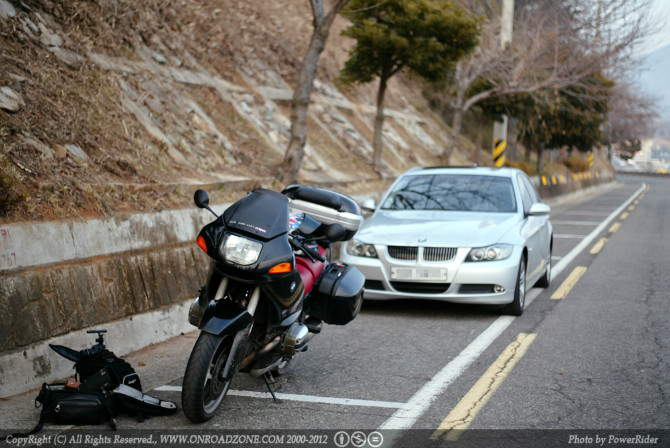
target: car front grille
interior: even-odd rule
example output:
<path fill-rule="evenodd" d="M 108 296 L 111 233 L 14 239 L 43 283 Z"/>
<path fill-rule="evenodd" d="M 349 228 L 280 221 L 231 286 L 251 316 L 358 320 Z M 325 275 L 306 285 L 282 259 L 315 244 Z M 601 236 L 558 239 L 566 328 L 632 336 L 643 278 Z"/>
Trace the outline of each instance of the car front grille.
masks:
<path fill-rule="evenodd" d="M 447 261 L 452 259 L 456 256 L 457 250 L 456 248 L 436 247 L 425 247 L 423 255 L 424 260 L 429 261 Z"/>
<path fill-rule="evenodd" d="M 449 289 L 450 285 L 449 283 L 431 283 L 409 282 L 400 282 L 394 281 L 390 284 L 397 292 L 428 294 L 440 294 L 444 293 Z"/>
<path fill-rule="evenodd" d="M 396 259 L 405 260 L 416 260 L 418 256 L 418 248 L 416 247 L 393 246 L 389 246 L 388 249 L 389 256 Z"/>
<path fill-rule="evenodd" d="M 423 249 L 423 259 L 426 261 L 448 261 L 454 258 L 457 252 L 457 248 L 437 247 L 427 247 Z M 408 260 L 412 261 L 418 259 L 419 247 L 401 246 L 388 246 L 388 253 L 391 258 L 402 260 Z"/>

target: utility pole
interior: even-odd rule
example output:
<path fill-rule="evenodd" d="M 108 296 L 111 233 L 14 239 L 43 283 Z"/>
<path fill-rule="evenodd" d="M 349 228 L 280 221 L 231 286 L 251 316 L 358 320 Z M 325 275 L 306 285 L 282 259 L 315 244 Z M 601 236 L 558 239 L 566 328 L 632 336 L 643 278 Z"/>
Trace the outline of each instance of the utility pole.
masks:
<path fill-rule="evenodd" d="M 506 158 L 505 151 L 507 144 L 507 133 L 508 119 L 507 115 L 503 115 L 501 122 L 494 122 L 493 133 L 493 146 L 494 166 L 499 167 L 504 166 Z M 512 41 L 514 10 L 514 0 L 503 0 L 502 4 L 501 25 L 501 32 L 500 43 L 503 50 Z"/>

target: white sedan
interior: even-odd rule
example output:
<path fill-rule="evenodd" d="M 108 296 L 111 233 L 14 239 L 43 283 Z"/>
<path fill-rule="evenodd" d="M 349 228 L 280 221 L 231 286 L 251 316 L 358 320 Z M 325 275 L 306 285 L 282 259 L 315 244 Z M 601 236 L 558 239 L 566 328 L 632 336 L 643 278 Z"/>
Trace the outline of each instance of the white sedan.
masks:
<path fill-rule="evenodd" d="M 527 286 L 548 287 L 551 279 L 552 227 L 549 219 L 550 207 L 542 202 L 537 191 L 525 172 L 510 168 L 415 168 L 401 175 L 390 188 L 371 217 L 367 219 L 355 237 L 347 242 L 341 256 L 343 262 L 357 267 L 366 276 L 364 300 L 383 300 L 409 298 L 441 300 L 460 303 L 500 305 L 504 314 L 521 315 L 524 310 Z M 368 202 L 364 207 L 374 209 L 376 205 Z"/>

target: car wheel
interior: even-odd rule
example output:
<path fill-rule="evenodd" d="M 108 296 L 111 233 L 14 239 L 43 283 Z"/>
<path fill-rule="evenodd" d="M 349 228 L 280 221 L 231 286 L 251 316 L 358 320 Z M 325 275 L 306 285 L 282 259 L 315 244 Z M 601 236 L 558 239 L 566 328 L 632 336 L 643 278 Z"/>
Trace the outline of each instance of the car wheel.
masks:
<path fill-rule="evenodd" d="M 551 278 L 551 273 L 552 263 L 551 258 L 552 252 L 550 249 L 549 253 L 549 257 L 546 269 L 544 275 L 536 282 L 536 286 L 544 288 L 546 288 L 550 286 Z"/>
<path fill-rule="evenodd" d="M 513 301 L 502 308 L 501 314 L 518 316 L 522 315 L 525 306 L 526 290 L 526 263 L 525 258 L 523 255 L 520 261 Z"/>

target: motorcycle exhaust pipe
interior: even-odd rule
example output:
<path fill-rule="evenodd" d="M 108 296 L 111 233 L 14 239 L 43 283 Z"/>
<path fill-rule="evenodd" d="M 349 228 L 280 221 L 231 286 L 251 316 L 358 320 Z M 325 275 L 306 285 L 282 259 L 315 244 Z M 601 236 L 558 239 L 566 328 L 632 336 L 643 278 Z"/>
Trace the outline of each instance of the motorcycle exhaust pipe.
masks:
<path fill-rule="evenodd" d="M 256 352 L 246 357 L 240 364 L 239 370 L 243 370 L 246 367 L 250 365 L 256 358 L 265 354 L 273 350 L 280 344 L 281 340 L 280 336 L 277 336 L 270 342 L 265 346 Z"/>

